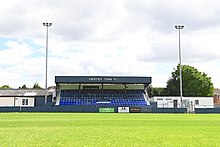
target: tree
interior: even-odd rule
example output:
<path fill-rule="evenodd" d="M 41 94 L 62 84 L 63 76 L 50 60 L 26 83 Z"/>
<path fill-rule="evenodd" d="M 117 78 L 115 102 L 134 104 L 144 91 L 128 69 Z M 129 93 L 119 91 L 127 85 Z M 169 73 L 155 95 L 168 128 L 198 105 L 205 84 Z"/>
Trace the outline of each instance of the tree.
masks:
<path fill-rule="evenodd" d="M 207 76 L 207 74 L 200 72 L 195 68 L 188 65 L 182 65 L 182 76 L 183 92 L 183 96 L 213 96 L 214 92 L 214 87 L 212 81 L 211 83 L 211 78 Z M 169 94 L 169 95 L 174 96 L 180 95 L 180 90 L 179 82 L 180 84 L 179 70 L 179 66 L 181 65 L 178 65 L 174 72 L 170 73 L 172 74 L 172 76 L 167 82 L 167 90 Z"/>
<path fill-rule="evenodd" d="M 152 87 L 151 83 L 147 88 L 147 92 L 150 98 L 156 96 L 167 96 L 168 95 L 167 90 L 166 88 L 156 87 Z"/>
<path fill-rule="evenodd" d="M 33 89 L 42 89 L 37 82 L 33 85 Z"/>
<path fill-rule="evenodd" d="M 147 93 L 149 97 L 149 98 L 153 97 L 153 88 L 151 84 L 147 86 Z"/>
<path fill-rule="evenodd" d="M 18 88 L 20 89 L 29 89 L 25 84 L 21 87 Z"/>
<path fill-rule="evenodd" d="M 10 89 L 12 88 L 8 85 L 4 85 L 0 87 L 0 89 Z"/>
<path fill-rule="evenodd" d="M 166 88 L 156 87 L 154 87 L 153 90 L 152 94 L 153 92 L 153 96 L 167 96 L 168 94 Z"/>

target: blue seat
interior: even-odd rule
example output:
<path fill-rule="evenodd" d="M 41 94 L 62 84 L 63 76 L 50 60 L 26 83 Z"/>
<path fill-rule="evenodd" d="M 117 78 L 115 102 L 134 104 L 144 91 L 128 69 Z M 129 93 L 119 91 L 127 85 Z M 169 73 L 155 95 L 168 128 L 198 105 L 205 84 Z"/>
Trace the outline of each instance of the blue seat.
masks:
<path fill-rule="evenodd" d="M 81 90 L 81 92 L 78 91 L 80 90 L 61 90 L 60 97 L 60 105 L 92 105 L 111 106 L 127 106 L 142 105 L 146 105 L 146 102 L 143 96 L 144 91 L 142 90 L 127 90 L 126 92 L 123 90 Z M 107 101 L 111 103 L 103 103 L 99 104 L 95 103 L 98 101 Z M 103 94 L 100 93 L 104 92 L 103 93 Z"/>

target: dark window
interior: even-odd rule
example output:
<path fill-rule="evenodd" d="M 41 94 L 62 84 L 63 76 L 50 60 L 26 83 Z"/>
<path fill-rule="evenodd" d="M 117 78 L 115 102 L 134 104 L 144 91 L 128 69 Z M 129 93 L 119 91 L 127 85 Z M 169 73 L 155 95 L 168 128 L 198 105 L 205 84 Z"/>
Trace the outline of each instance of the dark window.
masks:
<path fill-rule="evenodd" d="M 22 105 L 25 105 L 25 99 L 22 99 Z"/>
<path fill-rule="evenodd" d="M 198 105 L 199 105 L 199 100 L 195 100 L 195 104 Z"/>
<path fill-rule="evenodd" d="M 28 105 L 28 99 L 22 99 L 22 105 Z"/>
<path fill-rule="evenodd" d="M 178 100 L 173 100 L 174 109 L 175 108 L 177 108 L 178 102 Z"/>

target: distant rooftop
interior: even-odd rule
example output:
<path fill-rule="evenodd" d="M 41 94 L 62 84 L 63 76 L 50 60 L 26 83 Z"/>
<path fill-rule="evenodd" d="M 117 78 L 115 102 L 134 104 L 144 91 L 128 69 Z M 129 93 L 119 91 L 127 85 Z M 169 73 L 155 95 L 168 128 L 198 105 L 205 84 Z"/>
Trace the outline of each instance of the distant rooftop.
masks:
<path fill-rule="evenodd" d="M 214 94 L 216 94 L 220 95 L 220 89 L 219 88 L 215 88 L 214 90 Z"/>
<path fill-rule="evenodd" d="M 0 94 L 1 98 L 3 96 L 44 96 L 46 93 L 46 91 L 44 90 L 28 89 L 23 90 L 25 89 L 11 89 L 9 90 L 0 90 Z M 54 90 L 48 90 L 48 95 L 52 95 Z"/>

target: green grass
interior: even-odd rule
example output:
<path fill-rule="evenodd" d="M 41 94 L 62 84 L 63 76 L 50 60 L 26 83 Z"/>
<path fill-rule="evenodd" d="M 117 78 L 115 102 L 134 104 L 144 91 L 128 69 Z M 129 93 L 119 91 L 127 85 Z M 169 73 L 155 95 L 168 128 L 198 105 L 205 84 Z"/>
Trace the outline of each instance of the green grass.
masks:
<path fill-rule="evenodd" d="M 220 146 L 220 115 L 216 114 L 121 114 L 113 113 L 109 114 L 87 113 L 0 113 L 0 146 L 53 146 L 133 146 L 150 146 L 148 147 L 157 146 L 159 147 L 164 146 L 205 146 L 203 147 L 212 146 Z"/>

